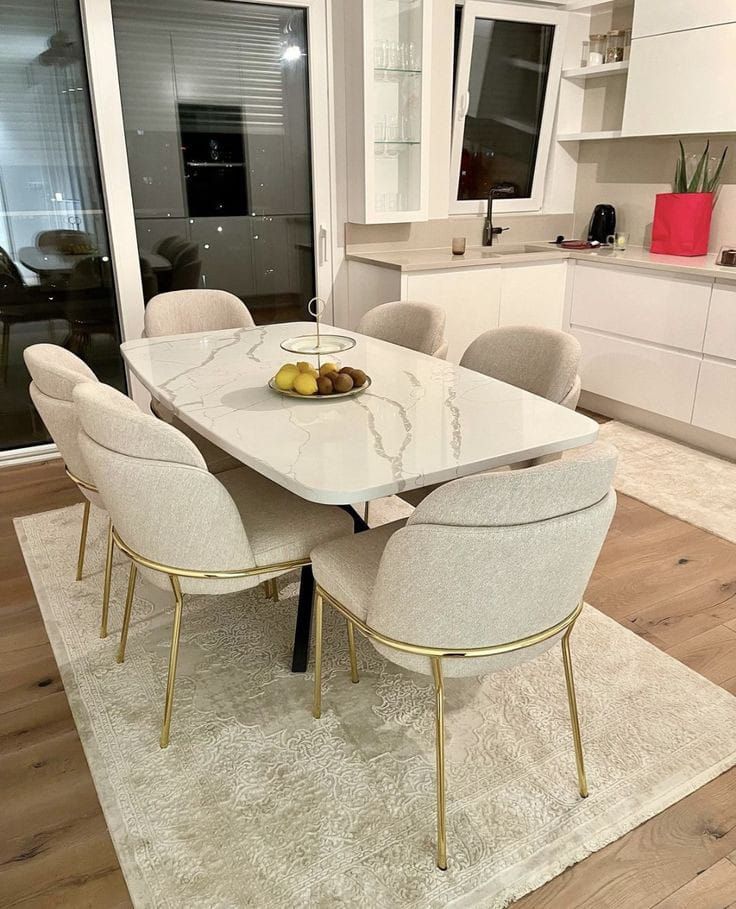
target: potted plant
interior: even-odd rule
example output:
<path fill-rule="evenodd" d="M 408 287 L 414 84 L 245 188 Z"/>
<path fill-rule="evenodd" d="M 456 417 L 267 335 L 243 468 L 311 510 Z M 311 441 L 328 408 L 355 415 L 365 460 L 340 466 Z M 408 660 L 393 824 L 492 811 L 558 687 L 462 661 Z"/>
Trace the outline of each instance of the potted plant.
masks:
<path fill-rule="evenodd" d="M 709 143 L 689 176 L 684 146 L 680 140 L 680 155 L 676 165 L 673 192 L 657 194 L 652 232 L 651 252 L 681 256 L 699 256 L 707 254 L 714 195 L 717 188 L 728 148 L 725 148 L 713 174 L 709 173 Z"/>

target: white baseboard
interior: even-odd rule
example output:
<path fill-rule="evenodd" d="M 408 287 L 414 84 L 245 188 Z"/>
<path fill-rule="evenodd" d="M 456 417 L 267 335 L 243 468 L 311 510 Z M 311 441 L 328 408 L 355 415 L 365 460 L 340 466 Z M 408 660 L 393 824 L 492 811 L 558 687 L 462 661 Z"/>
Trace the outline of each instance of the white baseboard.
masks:
<path fill-rule="evenodd" d="M 24 465 L 61 458 L 58 450 L 54 444 L 46 444 L 11 450 L 6 452 L 0 452 L 0 468 Z"/>
<path fill-rule="evenodd" d="M 579 406 L 592 412 L 631 424 L 718 456 L 736 461 L 736 439 L 701 429 L 688 424 L 598 395 L 585 391 L 581 394 Z"/>

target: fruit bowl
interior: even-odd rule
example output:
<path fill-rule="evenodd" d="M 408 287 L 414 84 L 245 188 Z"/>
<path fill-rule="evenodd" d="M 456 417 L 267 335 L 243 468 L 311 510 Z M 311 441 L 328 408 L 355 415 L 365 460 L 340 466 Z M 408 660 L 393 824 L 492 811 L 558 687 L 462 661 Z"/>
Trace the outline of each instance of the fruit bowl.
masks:
<path fill-rule="evenodd" d="M 354 387 L 346 392 L 333 392 L 327 395 L 314 394 L 312 395 L 304 395 L 292 390 L 288 390 L 280 389 L 275 383 L 274 378 L 270 379 L 268 383 L 269 388 L 284 396 L 307 401 L 333 401 L 337 399 L 352 397 L 359 395 L 366 391 L 372 385 L 370 377 L 367 377 L 365 383 L 359 387 Z"/>

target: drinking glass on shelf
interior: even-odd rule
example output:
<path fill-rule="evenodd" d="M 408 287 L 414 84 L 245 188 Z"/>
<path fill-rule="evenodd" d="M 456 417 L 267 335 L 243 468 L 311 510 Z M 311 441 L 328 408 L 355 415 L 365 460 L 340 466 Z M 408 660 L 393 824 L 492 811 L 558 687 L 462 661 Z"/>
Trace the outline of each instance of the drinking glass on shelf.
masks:
<path fill-rule="evenodd" d="M 611 246 L 616 250 L 625 250 L 627 245 L 628 237 L 627 233 L 623 232 L 616 232 L 613 234 L 608 236 L 606 239 L 607 244 Z"/>
<path fill-rule="evenodd" d="M 452 254 L 455 256 L 461 256 L 465 254 L 466 246 L 466 237 L 456 237 L 452 239 Z"/>
<path fill-rule="evenodd" d="M 386 68 L 387 64 L 388 41 L 377 39 L 374 43 L 374 67 L 381 69 Z"/>
<path fill-rule="evenodd" d="M 384 120 L 376 122 L 374 125 L 374 140 L 377 142 L 384 142 L 386 139 L 386 128 L 385 117 Z"/>
<path fill-rule="evenodd" d="M 406 68 L 410 70 L 420 70 L 420 61 L 417 47 L 414 42 L 409 42 L 407 48 L 407 64 Z"/>

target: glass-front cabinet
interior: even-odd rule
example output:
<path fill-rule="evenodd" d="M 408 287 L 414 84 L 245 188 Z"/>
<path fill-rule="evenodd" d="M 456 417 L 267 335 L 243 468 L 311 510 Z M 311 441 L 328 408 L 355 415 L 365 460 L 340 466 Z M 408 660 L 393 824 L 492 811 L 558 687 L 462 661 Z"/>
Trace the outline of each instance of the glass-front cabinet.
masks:
<path fill-rule="evenodd" d="M 363 75 L 362 96 L 363 131 L 356 130 L 353 139 L 355 155 L 352 161 L 363 160 L 365 179 L 353 181 L 353 192 L 350 202 L 350 219 L 364 223 L 402 222 L 426 220 L 428 216 L 428 151 L 431 0 L 360 0 Z M 360 107 L 360 97 L 354 92 L 354 107 Z"/>

